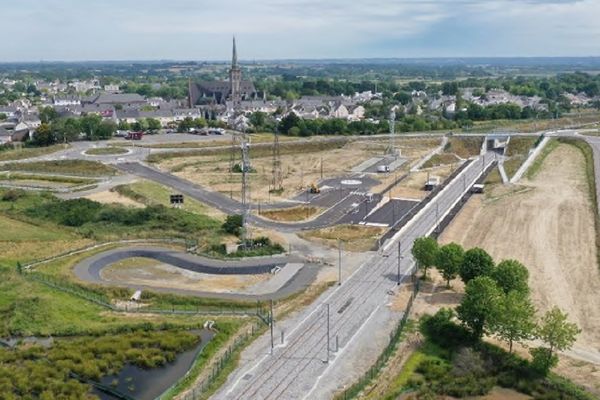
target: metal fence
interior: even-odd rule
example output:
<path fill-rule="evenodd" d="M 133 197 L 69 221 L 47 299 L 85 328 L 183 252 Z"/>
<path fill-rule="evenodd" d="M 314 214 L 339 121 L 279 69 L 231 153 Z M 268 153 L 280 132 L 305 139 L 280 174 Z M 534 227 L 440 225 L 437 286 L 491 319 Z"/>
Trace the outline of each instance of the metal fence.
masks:
<path fill-rule="evenodd" d="M 256 307 L 250 307 L 244 308 L 232 306 L 225 307 L 215 306 L 183 305 L 173 305 L 167 308 L 153 308 L 138 306 L 134 306 L 118 307 L 111 303 L 107 296 L 89 289 L 43 274 L 35 272 L 24 272 L 23 275 L 26 279 L 32 280 L 68 294 L 78 297 L 115 312 L 147 314 L 197 315 L 195 314 L 210 315 L 237 316 L 245 316 L 258 317 L 264 324 L 269 325 L 270 317 L 266 308 L 264 308 L 260 302 L 256 302 Z"/>
<path fill-rule="evenodd" d="M 354 384 L 334 397 L 334 400 L 349 400 L 354 398 L 364 390 L 376 377 L 396 350 L 397 346 L 400 342 L 414 301 L 418 292 L 420 283 L 418 279 L 416 279 L 416 275 L 413 275 L 413 279 L 415 283 L 413 291 L 405 309 L 401 320 L 390 335 L 389 343 L 375 362 Z"/>
<path fill-rule="evenodd" d="M 218 387 L 218 380 L 225 369 L 232 366 L 231 363 L 242 349 L 255 338 L 264 332 L 265 326 L 255 322 L 245 333 L 237 337 L 227 348 L 220 357 L 216 358 L 208 365 L 204 369 L 207 373 L 203 378 L 193 384 L 191 388 L 186 391 L 184 395 L 177 397 L 182 400 L 199 400 L 206 399 L 212 391 Z M 186 379 L 188 379 L 189 372 L 156 400 L 162 400 L 170 398 L 177 392 L 177 387 Z M 196 363 L 201 355 L 201 352 L 196 356 Z"/>

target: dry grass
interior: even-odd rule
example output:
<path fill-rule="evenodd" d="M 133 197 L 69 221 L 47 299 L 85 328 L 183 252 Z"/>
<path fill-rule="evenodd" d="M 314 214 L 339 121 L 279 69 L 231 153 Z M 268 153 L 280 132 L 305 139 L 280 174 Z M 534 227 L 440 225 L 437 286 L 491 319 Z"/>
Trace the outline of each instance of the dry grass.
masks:
<path fill-rule="evenodd" d="M 250 154 L 255 172 L 250 174 L 251 194 L 253 201 L 262 202 L 278 201 L 292 197 L 312 183 L 317 182 L 321 179 L 321 164 L 324 179 L 347 174 L 353 167 L 370 158 L 383 155 L 387 142 L 383 140 L 356 140 L 349 143 L 326 143 L 313 141 L 296 143 L 286 143 L 288 147 L 282 145 L 281 160 L 284 191 L 280 194 L 269 193 L 272 180 L 272 161 L 271 148 L 251 148 Z M 229 174 L 230 152 L 225 154 L 187 155 L 182 154 L 181 157 L 165 159 L 160 163 L 160 167 L 170 171 L 183 178 L 225 194 L 240 200 L 241 190 L 241 174 L 237 173 Z M 402 155 L 410 160 L 407 165 L 426 154 L 439 143 L 439 139 L 415 139 L 411 138 L 398 140 Z M 378 176 L 378 179 L 390 181 L 394 179 L 393 173 L 386 176 Z"/>
<path fill-rule="evenodd" d="M 320 213 L 323 210 L 320 208 L 309 206 L 299 206 L 301 207 L 296 207 L 284 209 L 262 211 L 260 215 L 266 218 L 277 221 L 289 222 L 306 220 Z"/>
<path fill-rule="evenodd" d="M 270 278 L 269 274 L 255 275 L 218 275 L 199 273 L 169 265 L 150 258 L 135 257 L 123 260 L 110 265 L 101 271 L 101 275 L 103 279 L 116 285 L 131 284 L 155 287 L 213 292 L 228 292 L 236 290 L 241 290 Z"/>
<path fill-rule="evenodd" d="M 338 225 L 338 226 L 303 232 L 298 235 L 304 239 L 317 242 L 336 249 L 338 245 L 338 239 L 344 242 L 342 246 L 345 251 L 358 252 L 368 251 L 372 249 L 381 235 L 385 232 L 385 228 L 381 227 L 366 226 L 360 225 Z"/>
<path fill-rule="evenodd" d="M 444 150 L 447 153 L 451 153 L 456 155 L 461 158 L 466 159 L 470 157 L 480 155 L 481 147 L 483 142 L 483 138 L 479 137 L 450 137 L 448 144 Z"/>

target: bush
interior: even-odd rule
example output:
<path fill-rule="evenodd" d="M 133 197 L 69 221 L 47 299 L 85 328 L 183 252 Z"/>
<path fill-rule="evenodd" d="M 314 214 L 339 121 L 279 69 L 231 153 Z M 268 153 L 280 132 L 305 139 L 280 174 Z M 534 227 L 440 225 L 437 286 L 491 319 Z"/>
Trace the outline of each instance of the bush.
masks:
<path fill-rule="evenodd" d="M 463 345 L 472 343 L 472 338 L 469 332 L 463 327 L 457 324 L 452 321 L 455 315 L 454 310 L 442 308 L 437 313 L 432 316 L 426 315 L 421 319 L 419 326 L 419 330 L 427 339 L 440 346 L 446 348 L 455 348 Z"/>
<path fill-rule="evenodd" d="M 241 230 L 243 225 L 243 216 L 235 214 L 236 215 L 228 215 L 225 221 L 222 226 L 222 228 L 226 233 L 238 236 L 241 234 Z"/>
<path fill-rule="evenodd" d="M 558 358 L 550 349 L 542 347 L 538 347 L 530 350 L 532 357 L 531 365 L 533 369 L 539 373 L 544 376 L 548 374 L 550 370 L 558 364 Z"/>
<path fill-rule="evenodd" d="M 4 201 L 15 201 L 25 196 L 25 191 L 20 189 L 13 189 L 5 191 L 2 195 L 1 200 Z"/>

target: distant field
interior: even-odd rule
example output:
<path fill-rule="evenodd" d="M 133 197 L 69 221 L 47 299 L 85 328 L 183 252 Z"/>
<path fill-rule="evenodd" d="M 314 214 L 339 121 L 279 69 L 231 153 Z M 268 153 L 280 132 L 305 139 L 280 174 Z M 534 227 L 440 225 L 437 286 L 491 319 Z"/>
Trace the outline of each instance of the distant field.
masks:
<path fill-rule="evenodd" d="M 84 160 L 57 160 L 53 161 L 39 161 L 19 163 L 11 163 L 0 165 L 0 171 L 14 171 L 33 172 L 61 174 L 81 176 L 98 176 L 115 175 L 119 172 L 115 169 L 99 162 Z"/>
<path fill-rule="evenodd" d="M 6 161 L 23 159 L 42 156 L 56 152 L 71 147 L 68 145 L 61 144 L 59 145 L 54 145 L 46 147 L 27 147 L 20 149 L 0 150 L 0 161 Z"/>

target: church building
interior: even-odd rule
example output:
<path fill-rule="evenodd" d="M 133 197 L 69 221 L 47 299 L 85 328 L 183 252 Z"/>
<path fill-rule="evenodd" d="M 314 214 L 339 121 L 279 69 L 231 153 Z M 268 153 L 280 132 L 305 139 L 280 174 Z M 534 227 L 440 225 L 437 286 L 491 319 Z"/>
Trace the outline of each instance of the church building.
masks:
<path fill-rule="evenodd" d="M 225 105 L 228 101 L 232 103 L 234 109 L 239 109 L 242 101 L 256 97 L 256 90 L 252 81 L 248 80 L 242 80 L 242 72 L 238 64 L 235 36 L 233 42 L 232 64 L 229 73 L 229 81 L 216 81 L 190 82 L 189 87 L 189 107 L 192 108 L 197 105 L 216 104 Z"/>

